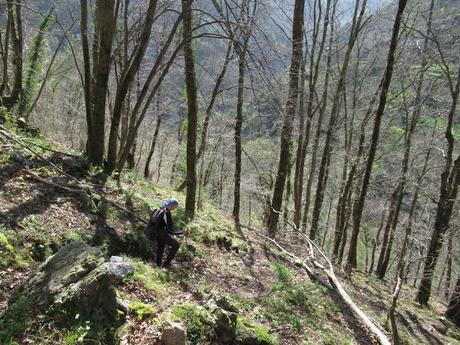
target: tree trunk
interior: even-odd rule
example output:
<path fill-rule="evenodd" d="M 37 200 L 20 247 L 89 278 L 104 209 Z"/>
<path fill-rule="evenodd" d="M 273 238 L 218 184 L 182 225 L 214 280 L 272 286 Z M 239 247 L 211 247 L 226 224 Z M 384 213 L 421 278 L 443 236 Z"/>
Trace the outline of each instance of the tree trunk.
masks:
<path fill-rule="evenodd" d="M 157 114 L 157 118 L 156 125 L 150 149 L 147 158 L 144 169 L 144 177 L 147 179 L 151 178 L 150 177 L 150 173 L 149 169 L 151 161 L 155 148 L 161 123 L 162 115 L 162 114 L 158 112 Z"/>
<path fill-rule="evenodd" d="M 447 301 L 449 299 L 450 289 L 452 274 L 452 267 L 453 247 L 453 231 L 450 231 L 448 236 L 447 249 L 447 264 L 446 279 L 444 292 L 444 296 Z"/>
<path fill-rule="evenodd" d="M 380 241 L 380 235 L 383 228 L 386 210 L 385 206 L 382 212 L 381 221 L 376 235 L 374 240 L 373 241 L 372 246 L 371 263 L 367 273 L 371 274 L 372 273 L 374 269 L 375 259 L 375 253 Z"/>
<path fill-rule="evenodd" d="M 161 47 L 160 51 L 149 74 L 140 91 L 131 113 L 130 123 L 132 123 L 129 127 L 125 146 L 121 148 L 117 165 L 117 170 L 121 172 L 131 151 L 137 136 L 138 131 L 146 115 L 148 109 L 157 92 L 184 44 L 184 41 L 176 47 L 167 61 L 166 63 L 163 60 L 176 35 L 179 26 L 183 18 L 182 12 L 176 20 L 165 42 Z M 151 83 L 158 72 L 160 74 L 155 84 L 151 87 Z M 159 71 L 162 68 L 160 73 Z"/>
<path fill-rule="evenodd" d="M 445 136 L 448 143 L 447 153 L 445 159 L 445 166 L 441 178 L 440 196 L 437 206 L 434 228 L 428 249 L 423 274 L 417 295 L 417 301 L 422 305 L 427 305 L 431 294 L 431 289 L 433 273 L 436 266 L 442 244 L 443 235 L 449 230 L 449 225 L 458 192 L 458 187 L 460 183 L 460 155 L 453 162 L 454 139 L 452 131 L 453 121 L 456 110 L 460 89 L 460 67 L 458 70 L 455 88 L 452 93 L 452 102 L 448 117 L 447 126 Z"/>
<path fill-rule="evenodd" d="M 458 279 L 450 300 L 447 311 L 446 312 L 446 317 L 459 327 L 460 327 L 460 276 Z"/>
<path fill-rule="evenodd" d="M 368 158 L 359 196 L 357 202 L 353 208 L 353 227 L 349 251 L 347 259 L 347 266 L 349 270 L 357 267 L 357 252 L 358 236 L 360 229 L 361 219 L 370 178 L 371 171 L 375 156 L 379 138 L 381 121 L 385 109 L 388 92 L 393 72 L 396 48 L 398 41 L 399 31 L 403 13 L 407 3 L 407 0 L 399 0 L 398 8 L 393 28 L 389 51 L 388 53 L 387 64 L 381 84 L 382 85 L 379 103 L 375 117 L 374 124 Z"/>
<path fill-rule="evenodd" d="M 1 98 L 1 102 L 9 111 L 16 105 L 22 93 L 23 67 L 23 45 L 22 22 L 22 7 L 21 0 L 11 1 L 13 0 L 7 0 L 8 15 L 10 22 L 10 36 L 12 45 L 13 55 L 12 63 L 14 68 L 14 77 L 12 90 L 10 94 Z"/>
<path fill-rule="evenodd" d="M 310 139 L 310 134 L 313 118 L 317 110 L 314 106 L 314 102 L 316 95 L 316 87 L 319 75 L 319 69 L 323 56 L 328 30 L 329 24 L 333 22 L 335 15 L 335 4 L 334 7 L 334 13 L 330 17 L 330 10 L 331 0 L 327 0 L 325 14 L 323 18 L 323 23 L 322 34 L 317 57 L 315 62 L 315 57 L 317 41 L 317 36 L 319 32 L 319 27 L 321 19 L 321 15 L 318 15 L 318 20 L 312 22 L 316 22 L 312 36 L 312 41 L 310 51 L 310 59 L 308 81 L 309 90 L 307 108 L 305 130 L 302 139 L 299 135 L 299 145 L 302 144 L 298 153 L 296 163 L 296 173 L 295 182 L 298 188 L 295 198 L 296 202 L 295 207 L 295 216 L 299 219 L 293 219 L 298 229 L 302 218 L 302 227 L 306 230 L 307 215 L 309 208 L 311 181 L 309 177 L 306 193 L 306 198 L 303 219 L 301 215 L 304 174 L 304 170 L 306 154 Z M 329 48 L 325 75 L 326 73 L 323 95 L 327 93 L 331 60 L 332 50 Z M 320 111 L 318 122 L 318 127 L 321 127 L 323 111 Z M 333 38 L 333 24 L 331 24 L 330 45 Z M 321 0 L 318 3 L 318 12 L 321 14 Z M 317 15 L 316 5 L 313 10 L 314 19 Z M 312 155 L 316 158 L 316 152 L 313 148 Z M 310 177 L 315 173 L 310 169 Z M 312 158 L 312 162 L 316 163 L 316 159 Z M 302 84 L 304 82 L 302 76 Z M 304 127 L 301 126 L 300 131 Z"/>
<path fill-rule="evenodd" d="M 316 238 L 319 222 L 319 217 L 321 212 L 324 195 L 328 177 L 330 160 L 332 153 L 332 135 L 335 128 L 340 108 L 339 106 L 342 99 L 341 95 L 344 87 L 349 64 L 352 52 L 359 33 L 361 29 L 361 24 L 363 19 L 367 1 L 364 0 L 359 8 L 360 1 L 358 0 L 355 3 L 351 30 L 348 43 L 347 48 L 341 68 L 338 82 L 334 94 L 333 102 L 328 124 L 326 136 L 318 175 L 318 179 L 312 216 L 312 220 L 309 237 L 313 240 Z"/>
<path fill-rule="evenodd" d="M 302 59 L 301 72 L 299 86 L 299 104 L 298 108 L 299 122 L 299 131 L 297 143 L 294 178 L 294 223 L 297 228 L 300 228 L 302 193 L 303 187 L 304 163 L 305 159 L 302 160 L 303 152 L 303 146 L 305 125 L 304 102 L 305 94 L 304 96 L 305 86 L 305 59 Z"/>
<path fill-rule="evenodd" d="M 106 101 L 111 64 L 112 46 L 116 20 L 114 0 L 97 0 L 94 19 L 93 60 L 93 65 L 92 76 L 90 71 L 89 56 L 89 52 L 87 42 L 87 26 L 82 31 L 82 41 L 84 58 L 85 74 L 85 101 L 89 93 L 91 112 L 87 117 L 90 121 L 88 131 L 88 157 L 90 162 L 95 166 L 101 166 L 103 162 L 105 143 L 105 129 Z M 86 0 L 81 1 L 82 20 L 83 26 L 86 26 L 87 13 Z M 91 83 L 91 87 L 87 86 Z"/>
<path fill-rule="evenodd" d="M 237 110 L 236 114 L 234 131 L 235 151 L 235 161 L 234 184 L 234 201 L 232 214 L 236 224 L 239 225 L 240 221 L 240 195 L 241 173 L 241 159 L 242 155 L 241 132 L 243 117 L 243 94 L 244 88 L 245 66 L 245 55 L 246 49 L 244 52 L 239 54 L 238 58 L 239 60 L 238 70 L 239 74 L 238 81 L 238 89 Z"/>
<path fill-rule="evenodd" d="M 8 3 L 7 14 L 7 18 L 5 34 L 5 40 L 2 57 L 3 63 L 3 78 L 2 83 L 0 87 L 0 95 L 6 94 L 10 92 L 9 82 L 8 69 L 8 65 L 9 49 L 12 23 L 13 19 L 13 12 Z"/>
<path fill-rule="evenodd" d="M 188 219 L 193 219 L 195 214 L 196 180 L 196 157 L 197 115 L 198 111 L 197 98 L 197 91 L 196 86 L 194 60 L 192 44 L 192 0 L 182 0 L 183 26 L 184 53 L 185 67 L 185 74 L 187 97 L 188 114 L 187 139 L 186 151 L 187 153 L 186 163 L 187 177 L 187 186 L 185 210 Z"/>
<path fill-rule="evenodd" d="M 290 157 L 291 138 L 293 126 L 293 121 L 295 116 L 299 85 L 299 73 L 302 59 L 303 45 L 304 0 L 295 0 L 293 24 L 292 39 L 292 54 L 289 78 L 289 90 L 281 134 L 281 140 L 278 170 L 272 200 L 271 210 L 268 225 L 269 234 L 274 239 L 277 229 L 279 215 L 281 208 L 282 201 Z"/>
<path fill-rule="evenodd" d="M 80 0 L 80 8 L 81 12 L 80 17 L 80 24 L 81 22 L 80 30 L 82 49 L 84 69 L 84 94 L 86 115 L 87 135 L 87 140 L 86 149 L 89 161 L 93 160 L 90 150 L 93 146 L 92 139 L 93 141 L 93 136 L 92 132 L 93 128 L 92 105 L 91 97 L 92 93 L 91 70 L 91 64 L 89 52 L 88 35 L 88 7 L 87 0 Z"/>
<path fill-rule="evenodd" d="M 286 191 L 284 194 L 284 203 L 283 222 L 283 226 L 287 228 L 289 217 L 289 202 L 291 194 L 291 183 L 292 161 L 292 142 L 289 149 L 289 154 L 290 158 L 288 164 L 287 176 L 286 181 Z"/>
<path fill-rule="evenodd" d="M 115 169 L 117 160 L 117 145 L 120 121 L 126 96 L 133 80 L 139 69 L 141 63 L 146 51 L 150 38 L 152 25 L 155 17 L 155 13 L 157 4 L 157 0 L 150 0 L 148 8 L 145 17 L 145 21 L 142 26 L 142 32 L 140 36 L 139 42 L 135 50 L 134 54 L 129 63 L 124 66 L 119 83 L 118 82 L 115 98 L 110 130 L 106 164 L 105 169 L 107 173 L 111 173 Z"/>

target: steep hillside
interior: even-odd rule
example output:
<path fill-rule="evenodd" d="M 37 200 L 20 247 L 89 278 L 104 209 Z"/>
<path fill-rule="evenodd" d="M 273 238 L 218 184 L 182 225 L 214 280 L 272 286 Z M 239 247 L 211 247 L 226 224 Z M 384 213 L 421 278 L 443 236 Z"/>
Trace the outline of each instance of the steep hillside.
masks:
<path fill-rule="evenodd" d="M 121 255 L 135 267 L 135 272 L 118 289 L 118 298 L 129 310 L 126 315 L 121 312 L 118 324 L 103 334 L 91 331 L 95 325 L 78 319 L 78 315 L 66 315 L 66 319 L 56 319 L 45 313 L 0 329 L 0 344 L 105 344 L 108 332 L 115 344 L 159 344 L 162 331 L 168 320 L 177 320 L 184 323 L 190 344 L 220 344 L 215 332 L 213 308 L 215 304 L 237 314 L 236 325 L 239 336 L 250 333 L 254 340 L 250 344 L 371 344 L 376 343 L 333 291 L 310 281 L 304 271 L 292 263 L 255 233 L 246 230 L 242 233 L 234 230 L 230 219 L 205 202 L 195 220 L 186 225 L 181 208 L 175 214 L 176 220 L 189 229 L 189 235 L 183 239 L 175 270 L 158 269 L 153 265 L 151 247 L 142 236 L 143 224 L 136 218 L 147 219 L 148 212 L 165 198 L 173 196 L 183 200 L 183 196 L 165 188 L 159 188 L 131 172 L 123 174 L 120 186 L 110 177 L 103 186 L 95 171 L 88 173 L 81 158 L 42 138 L 32 138 L 2 130 L 0 136 L 0 316 L 4 314 L 9 299 L 19 285 L 32 275 L 37 266 L 65 244 L 74 241 L 82 241 L 102 248 L 107 255 Z M 445 327 L 437 320 L 446 307 L 434 302 L 432 309 L 421 309 L 413 303 L 413 290 L 404 289 L 398 316 L 402 336 L 406 344 L 458 344 L 460 339 L 455 329 Z M 357 303 L 378 323 L 384 326 L 392 288 L 357 272 L 346 284 L 347 289 Z M 300 253 L 301 246 L 285 238 L 280 240 L 291 250 Z M 241 341 L 235 344 L 249 344 Z"/>

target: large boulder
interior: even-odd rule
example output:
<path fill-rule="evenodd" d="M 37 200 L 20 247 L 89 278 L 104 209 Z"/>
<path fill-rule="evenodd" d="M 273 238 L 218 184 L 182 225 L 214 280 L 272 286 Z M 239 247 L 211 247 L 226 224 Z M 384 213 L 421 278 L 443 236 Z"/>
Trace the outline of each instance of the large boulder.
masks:
<path fill-rule="evenodd" d="M 181 323 L 174 322 L 169 320 L 163 331 L 161 338 L 162 342 L 166 345 L 187 345 L 187 336 L 185 328 Z"/>
<path fill-rule="evenodd" d="M 18 298 L 25 300 L 26 304 L 33 307 L 34 312 L 42 312 L 47 309 L 58 313 L 63 312 L 67 315 L 72 314 L 77 315 L 81 319 L 91 320 L 101 324 L 115 321 L 117 313 L 117 300 L 114 286 L 120 282 L 128 274 L 134 271 L 133 267 L 122 262 L 122 257 L 112 257 L 111 261 L 105 259 L 101 250 L 82 243 L 74 242 L 63 247 L 54 255 L 48 258 L 38 269 L 18 290 L 14 297 L 10 300 L 9 305 L 13 305 Z"/>

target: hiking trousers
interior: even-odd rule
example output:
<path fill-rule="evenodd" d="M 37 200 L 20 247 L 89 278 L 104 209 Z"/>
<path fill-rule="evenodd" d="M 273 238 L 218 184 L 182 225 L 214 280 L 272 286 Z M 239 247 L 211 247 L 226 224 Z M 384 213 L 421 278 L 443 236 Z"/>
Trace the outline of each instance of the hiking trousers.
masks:
<path fill-rule="evenodd" d="M 170 247 L 168 255 L 164 263 L 170 263 L 174 258 L 178 250 L 180 245 L 178 241 L 171 235 L 167 231 L 163 230 L 158 232 L 157 239 L 157 251 L 156 262 L 157 266 L 161 266 L 165 247 L 166 245 Z"/>

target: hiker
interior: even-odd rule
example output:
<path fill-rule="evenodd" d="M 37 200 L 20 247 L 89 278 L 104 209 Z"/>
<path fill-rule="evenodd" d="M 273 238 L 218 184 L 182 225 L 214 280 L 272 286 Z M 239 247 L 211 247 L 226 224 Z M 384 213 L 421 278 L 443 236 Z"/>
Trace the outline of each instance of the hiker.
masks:
<path fill-rule="evenodd" d="M 151 217 L 150 222 L 154 232 L 155 232 L 154 236 L 149 236 L 151 239 L 156 237 L 157 245 L 157 250 L 156 263 L 158 267 L 171 268 L 172 266 L 171 262 L 174 258 L 179 248 L 180 244 L 172 235 L 185 235 L 187 231 L 183 230 L 175 231 L 173 222 L 171 212 L 179 206 L 179 200 L 172 198 L 164 201 L 164 202 L 160 208 L 153 211 Z M 164 262 L 163 259 L 164 250 L 166 245 L 170 247 L 169 252 Z"/>

